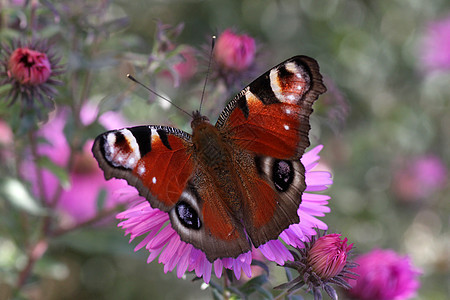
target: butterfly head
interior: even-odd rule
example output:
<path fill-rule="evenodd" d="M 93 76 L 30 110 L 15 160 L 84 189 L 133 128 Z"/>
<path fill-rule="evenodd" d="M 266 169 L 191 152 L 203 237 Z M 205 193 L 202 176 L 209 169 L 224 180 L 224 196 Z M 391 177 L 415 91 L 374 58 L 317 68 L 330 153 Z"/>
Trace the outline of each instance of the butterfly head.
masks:
<path fill-rule="evenodd" d="M 204 116 L 202 116 L 198 110 L 196 111 L 194 111 L 192 115 L 193 116 L 193 120 L 191 122 L 191 127 L 193 131 L 200 125 L 207 123 L 209 124 L 210 122 L 208 117 Z"/>

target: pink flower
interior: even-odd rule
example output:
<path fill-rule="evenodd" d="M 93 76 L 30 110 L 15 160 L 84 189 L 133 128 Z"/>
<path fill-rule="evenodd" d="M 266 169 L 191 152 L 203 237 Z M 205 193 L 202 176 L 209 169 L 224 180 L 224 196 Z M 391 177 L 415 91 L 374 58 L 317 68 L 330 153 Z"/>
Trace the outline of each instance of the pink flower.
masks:
<path fill-rule="evenodd" d="M 50 76 L 51 72 L 51 66 L 46 54 L 27 48 L 19 48 L 14 50 L 9 59 L 8 66 L 8 76 L 13 77 L 21 84 L 28 85 L 36 85 L 41 84 L 47 81 Z"/>
<path fill-rule="evenodd" d="M 49 111 L 54 110 L 54 104 L 52 98 L 57 94 L 57 90 L 53 86 L 63 84 L 54 77 L 63 73 L 62 68 L 58 63 L 60 59 L 50 52 L 49 47 L 45 41 L 39 40 L 31 43 L 12 42 L 11 48 L 4 43 L 0 50 L 0 86 L 6 85 L 9 90 L 7 95 L 1 100 L 9 100 L 11 104 L 20 99 L 21 103 L 22 114 L 26 113 L 36 119 L 25 118 L 22 130 L 28 131 L 33 124 L 47 119 Z"/>
<path fill-rule="evenodd" d="M 425 36 L 423 40 L 421 52 L 422 56 L 422 60 L 426 68 L 430 70 L 450 70 L 450 15 L 440 20 L 431 22 L 427 25 Z"/>
<path fill-rule="evenodd" d="M 348 255 L 354 244 L 347 245 L 347 238 L 341 240 L 341 234 L 330 234 L 322 236 L 312 236 L 306 244 L 304 248 L 298 248 L 292 252 L 294 256 L 293 262 L 286 262 L 285 267 L 297 270 L 298 276 L 284 284 L 274 287 L 276 289 L 286 289 L 288 294 L 293 292 L 301 288 L 306 285 L 306 292 L 311 291 L 314 295 L 314 299 L 322 299 L 322 289 L 333 299 L 338 299 L 336 290 L 330 285 L 333 284 L 347 289 L 351 286 L 343 279 L 348 278 L 352 278 L 353 274 L 349 269 L 354 268 L 355 264 L 347 259 Z"/>
<path fill-rule="evenodd" d="M 254 39 L 247 35 L 240 35 L 236 34 L 229 29 L 226 29 L 218 38 L 214 50 L 214 57 L 221 67 L 226 70 L 241 72 L 249 68 L 254 60 L 256 48 Z"/>
<path fill-rule="evenodd" d="M 404 161 L 394 174 L 393 183 L 393 188 L 396 195 L 403 201 L 415 201 L 428 198 L 435 192 L 444 188 L 448 181 L 447 168 L 440 158 L 434 155 L 425 155 L 414 158 L 410 158 Z"/>
<path fill-rule="evenodd" d="M 360 276 L 355 280 L 348 280 L 352 287 L 349 291 L 349 294 L 356 299 L 365 300 L 397 300 L 408 299 L 414 296 L 420 285 L 417 277 L 421 272 L 413 266 L 409 257 L 406 256 L 402 257 L 392 250 L 387 250 L 375 249 L 368 253 L 360 256 L 355 259 L 355 263 L 360 264 L 353 271 Z"/>
<path fill-rule="evenodd" d="M 329 279 L 339 274 L 343 269 L 347 262 L 347 256 L 354 244 L 347 245 L 347 238 L 341 240 L 341 234 L 329 234 L 318 238 L 308 253 L 308 263 L 316 274 L 323 279 Z"/>
<path fill-rule="evenodd" d="M 173 271 L 177 266 L 177 274 L 179 278 L 187 271 L 193 271 L 207 283 L 209 283 L 213 269 L 216 276 L 221 277 L 223 268 L 232 270 L 238 280 L 241 276 L 241 272 L 245 273 L 247 277 L 251 277 L 251 268 L 252 256 L 251 252 L 244 253 L 236 258 L 226 258 L 218 259 L 212 263 L 208 261 L 205 254 L 191 245 L 181 241 L 179 236 L 174 229 L 170 226 L 169 215 L 157 209 L 153 209 L 145 199 L 139 195 L 134 188 L 129 187 L 121 191 L 121 202 L 125 199 L 133 203 L 126 211 L 118 214 L 116 218 L 124 220 L 118 225 L 125 229 L 125 234 L 130 234 L 130 242 L 139 236 L 143 236 L 142 241 L 135 247 L 135 251 L 145 247 L 149 252 L 148 263 L 159 257 L 158 261 L 164 264 L 164 272 Z M 322 216 L 331 210 L 327 206 L 330 197 L 325 195 L 309 193 L 313 191 L 322 191 L 332 184 L 330 173 L 321 171 L 313 171 L 319 158 L 318 154 L 323 146 L 318 146 L 303 155 L 301 160 L 306 170 L 306 179 L 307 187 L 306 191 L 302 196 L 302 202 L 297 212 L 302 222 L 292 225 L 280 234 L 281 240 L 272 240 L 261 246 L 257 249 L 268 259 L 282 265 L 287 261 L 294 259 L 291 253 L 281 241 L 282 240 L 289 245 L 300 248 L 304 248 L 304 242 L 311 236 L 316 234 L 316 228 L 326 229 L 327 225 L 315 217 Z"/>
<path fill-rule="evenodd" d="M 42 182 L 47 204 L 51 204 L 57 196 L 56 209 L 63 214 L 66 225 L 83 222 L 92 218 L 98 213 L 97 200 L 102 190 L 106 192 L 104 204 L 104 208 L 111 208 L 118 204 L 117 199 L 111 195 L 114 191 L 127 185 L 125 181 L 116 179 L 108 181 L 104 179 L 103 173 L 98 167 L 97 163 L 93 157 L 90 150 L 93 144 L 93 140 L 89 140 L 83 145 L 83 149 L 75 154 L 73 167 L 69 174 L 69 180 L 70 186 L 64 188 L 59 197 L 57 193 L 59 182 L 58 178 L 51 172 L 43 168 L 40 181 L 36 176 L 35 166 L 32 162 L 27 163 L 23 171 L 26 177 L 32 184 L 34 194 L 38 197 L 42 196 L 39 184 Z M 40 138 L 44 138 L 48 143 L 39 144 L 37 150 L 39 155 L 46 156 L 55 164 L 66 169 L 70 155 L 70 146 L 64 134 L 64 128 L 68 117 L 66 111 L 60 111 L 47 123 L 39 130 L 38 134 Z M 100 123 L 108 129 L 124 126 L 119 115 L 104 114 L 99 119 Z M 93 110 L 85 107 L 82 110 L 82 120 L 88 120 Z"/>

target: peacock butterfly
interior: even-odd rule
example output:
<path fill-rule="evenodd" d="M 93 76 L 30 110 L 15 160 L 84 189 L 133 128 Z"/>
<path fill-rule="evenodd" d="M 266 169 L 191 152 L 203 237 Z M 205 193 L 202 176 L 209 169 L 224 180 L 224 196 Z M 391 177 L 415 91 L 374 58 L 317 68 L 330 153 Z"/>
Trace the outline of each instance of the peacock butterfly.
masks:
<path fill-rule="evenodd" d="M 149 201 L 150 205 L 168 213 L 173 227 L 183 241 L 203 251 L 210 262 L 223 257 L 235 257 L 278 237 L 291 224 L 300 222 L 297 212 L 302 194 L 306 187 L 304 166 L 299 161 L 309 144 L 308 134 L 310 129 L 309 119 L 314 101 L 326 91 L 316 60 L 305 56 L 295 56 L 279 64 L 256 79 L 231 100 L 220 115 L 214 127 L 199 111 L 193 112 L 192 135 L 172 127 L 156 125 L 140 126 L 109 131 L 98 136 L 94 143 L 92 151 L 107 180 L 113 177 L 124 179 Z"/>

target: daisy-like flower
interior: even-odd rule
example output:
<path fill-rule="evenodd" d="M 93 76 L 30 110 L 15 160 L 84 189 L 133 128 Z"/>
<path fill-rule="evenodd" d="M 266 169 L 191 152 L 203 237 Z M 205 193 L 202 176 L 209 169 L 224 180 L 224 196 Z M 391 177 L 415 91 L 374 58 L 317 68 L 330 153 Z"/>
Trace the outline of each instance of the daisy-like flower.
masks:
<path fill-rule="evenodd" d="M 306 285 L 308 291 L 313 291 L 315 299 L 321 299 L 321 289 L 325 290 L 332 299 L 338 299 L 336 291 L 330 284 L 334 284 L 347 289 L 351 287 L 344 279 L 349 277 L 354 274 L 348 270 L 355 267 L 354 263 L 348 260 L 348 255 L 354 244 L 347 245 L 347 238 L 341 239 L 341 234 L 328 234 L 317 238 L 314 235 L 304 249 L 297 249 L 297 252 L 292 252 L 294 256 L 294 260 L 285 264 L 285 266 L 294 269 L 299 273 L 298 277 L 287 283 L 274 287 L 277 289 L 287 289 L 289 294 Z"/>
<path fill-rule="evenodd" d="M 213 269 L 216 276 L 220 278 L 224 268 L 232 270 L 238 280 L 243 271 L 248 278 L 252 276 L 251 272 L 252 252 L 246 252 L 235 258 L 227 258 L 217 259 L 212 263 L 208 261 L 205 254 L 191 245 L 182 241 L 174 229 L 170 226 L 169 215 L 165 212 L 152 208 L 146 199 L 138 195 L 137 191 L 131 187 L 121 190 L 119 197 L 133 203 L 126 211 L 118 214 L 116 218 L 124 220 L 118 224 L 125 230 L 125 235 L 130 234 L 130 242 L 138 237 L 143 237 L 142 241 L 135 247 L 135 251 L 145 247 L 149 252 L 148 263 L 159 257 L 158 261 L 164 265 L 164 272 L 173 271 L 177 266 L 177 275 L 180 279 L 188 271 L 193 271 L 207 283 L 209 283 Z M 270 241 L 256 249 L 261 252 L 267 260 L 283 265 L 287 261 L 294 260 L 292 253 L 288 250 L 287 245 L 299 248 L 304 248 L 304 244 L 311 236 L 316 234 L 316 229 L 327 230 L 327 225 L 315 217 L 320 217 L 331 210 L 326 206 L 330 197 L 326 195 L 316 194 L 310 192 L 322 191 L 332 184 L 330 173 L 312 170 L 317 166 L 319 158 L 318 154 L 323 146 L 318 146 L 303 155 L 301 161 L 305 167 L 307 188 L 302 197 L 302 202 L 297 212 L 301 221 L 297 224 L 293 224 L 280 234 L 279 239 Z"/>
<path fill-rule="evenodd" d="M 43 41 L 38 41 L 30 43 L 13 42 L 11 47 L 5 44 L 2 46 L 0 60 L 0 86 L 8 84 L 11 86 L 7 95 L 4 99 L 8 101 L 12 104 L 18 100 L 22 101 L 22 111 L 34 112 L 38 112 L 42 109 L 49 111 L 55 107 L 52 98 L 57 92 L 53 86 L 62 83 L 54 78 L 62 73 L 62 67 L 58 64 L 59 60 L 50 50 L 49 46 Z M 39 119 L 42 119 L 42 114 Z"/>
<path fill-rule="evenodd" d="M 413 266 L 409 256 L 401 256 L 392 250 L 376 249 L 366 254 L 358 257 L 354 260 L 358 265 L 353 271 L 360 276 L 355 280 L 348 280 L 352 288 L 348 291 L 351 298 L 362 300 L 400 300 L 409 299 L 413 297 L 420 285 L 417 277 L 422 272 Z"/>

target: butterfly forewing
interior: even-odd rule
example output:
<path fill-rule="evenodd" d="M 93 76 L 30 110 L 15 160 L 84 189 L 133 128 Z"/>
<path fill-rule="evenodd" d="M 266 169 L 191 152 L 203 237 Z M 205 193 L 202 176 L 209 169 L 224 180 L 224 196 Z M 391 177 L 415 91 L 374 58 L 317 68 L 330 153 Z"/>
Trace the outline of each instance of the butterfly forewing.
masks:
<path fill-rule="evenodd" d="M 191 147 L 190 135 L 180 130 L 171 127 L 150 125 L 152 126 L 141 126 L 110 131 L 98 136 L 94 142 L 93 153 L 108 180 L 112 177 L 125 179 L 131 185 L 136 187 L 141 195 L 151 202 L 152 207 L 168 211 L 177 203 L 183 190 L 192 174 L 194 166 L 193 162 L 190 158 L 192 154 Z"/>
<path fill-rule="evenodd" d="M 296 56 L 271 69 L 254 81 L 233 99 L 226 107 L 218 119 L 216 126 L 223 131 L 234 141 L 235 145 L 259 154 L 284 159 L 299 159 L 309 144 L 308 134 L 310 129 L 309 117 L 312 112 L 312 106 L 317 97 L 327 90 L 323 84 L 318 65 L 314 59 L 303 56 Z"/>

